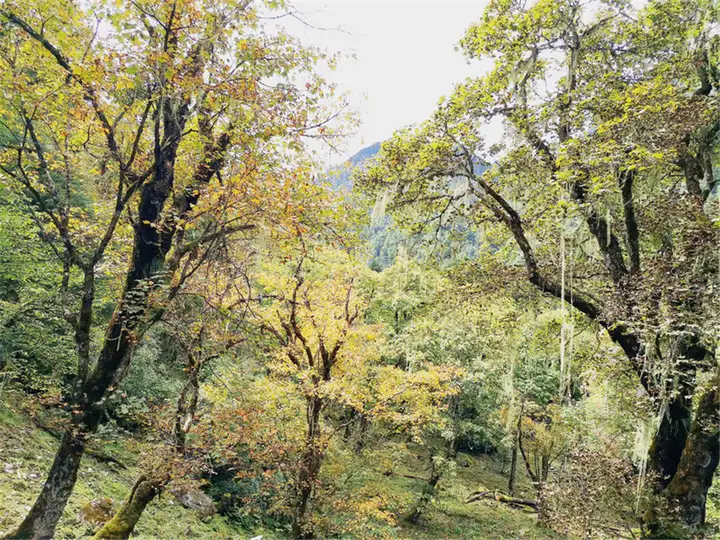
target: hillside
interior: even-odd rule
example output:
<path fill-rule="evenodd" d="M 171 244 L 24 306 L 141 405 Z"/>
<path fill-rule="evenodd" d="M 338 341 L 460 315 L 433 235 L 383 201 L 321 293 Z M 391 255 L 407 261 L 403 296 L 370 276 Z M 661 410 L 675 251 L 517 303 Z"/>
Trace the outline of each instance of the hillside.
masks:
<path fill-rule="evenodd" d="M 382 534 L 397 538 L 525 538 L 532 539 L 555 538 L 559 537 L 537 526 L 536 514 L 491 501 L 467 504 L 463 501 L 473 492 L 485 489 L 504 489 L 507 480 L 498 471 L 500 464 L 490 457 L 478 457 L 462 454 L 457 475 L 442 482 L 437 496 L 427 514 L 417 525 L 401 523 L 393 527 L 384 526 Z M 4 434 L 0 446 L 0 535 L 7 534 L 28 509 L 41 485 L 58 442 L 49 427 L 58 420 L 57 415 L 24 399 L 21 393 L 5 390 L 0 401 L 0 431 Z M 56 538 L 60 540 L 90 538 L 127 496 L 137 476 L 140 458 L 147 443 L 136 444 L 116 427 L 108 425 L 93 447 L 92 452 L 83 459 L 78 482 L 57 530 Z M 138 523 L 133 538 L 170 540 L 180 538 L 223 539 L 256 537 L 273 538 L 291 538 L 289 529 L 255 525 L 246 517 L 216 514 L 211 518 L 200 519 L 193 510 L 183 508 L 170 493 L 152 502 Z M 419 477 L 425 473 L 422 462 L 411 460 L 398 469 L 392 478 L 381 476 L 375 480 L 389 498 L 399 501 L 411 501 L 422 486 L 420 481 L 402 475 Z M 527 481 L 522 479 L 525 493 L 529 493 Z"/>
<path fill-rule="evenodd" d="M 290 0 L 4 0 L 0 9 L 0 433 L 0 538 L 9 539 L 247 538 L 448 539 L 583 538 L 707 540 L 720 532 L 720 249 L 720 19 L 716 0 L 599 0 L 485 1 L 455 10 L 446 1 L 336 2 L 316 12 Z M 353 138 L 374 142 L 325 173 L 324 150 L 346 147 Z"/>
<path fill-rule="evenodd" d="M 356 167 L 362 167 L 366 161 L 376 156 L 380 150 L 381 142 L 377 142 L 362 149 L 353 155 L 340 165 L 328 171 L 327 178 L 334 189 L 341 190 L 351 190 L 353 186 L 351 177 Z"/>

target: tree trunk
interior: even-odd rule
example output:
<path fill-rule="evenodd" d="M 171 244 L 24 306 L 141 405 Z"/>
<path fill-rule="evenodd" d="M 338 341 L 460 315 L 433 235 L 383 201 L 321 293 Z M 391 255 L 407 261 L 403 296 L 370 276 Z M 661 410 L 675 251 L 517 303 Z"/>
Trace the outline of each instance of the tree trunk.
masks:
<path fill-rule="evenodd" d="M 444 462 L 440 467 L 433 459 L 431 469 L 431 475 L 414 509 L 409 515 L 407 519 L 410 523 L 417 523 L 428 505 L 434 496 L 439 482 L 446 467 Z M 456 459 L 457 455 L 457 425 L 453 436 L 448 440 L 443 457 L 447 461 Z M 457 398 L 454 398 L 450 406 L 451 412 L 456 416 L 458 404 Z"/>
<path fill-rule="evenodd" d="M 92 540 L 109 539 L 127 539 L 133 533 L 134 529 L 147 505 L 157 496 L 161 493 L 167 482 L 165 477 L 151 478 L 141 475 L 136 482 L 130 494 L 114 517 L 103 526 L 94 536 Z"/>
<path fill-rule="evenodd" d="M 511 456 L 510 469 L 508 483 L 508 493 L 511 497 L 515 495 L 516 475 L 517 466 L 518 448 L 517 442 L 518 444 L 517 436 L 515 436 Z"/>
<path fill-rule="evenodd" d="M 73 422 L 75 434 L 82 433 L 82 444 L 68 442 L 60 447 L 45 485 L 29 513 L 10 538 L 44 538 L 52 536 L 76 481 L 78 468 L 85 446 L 85 438 L 94 433 L 104 413 L 106 397 L 127 372 L 132 352 L 143 332 L 154 321 L 145 318 L 150 294 L 157 286 L 175 229 L 171 228 L 160 235 L 158 226 L 164 205 L 173 188 L 174 162 L 182 126 L 178 126 L 176 115 L 172 110 L 168 110 L 169 117 L 165 123 L 164 138 L 175 142 L 156 156 L 156 171 L 152 179 L 144 185 L 140 199 L 132 258 L 126 277 L 124 289 L 108 327 L 96 367 L 82 386 L 74 405 L 78 414 Z M 183 126 L 186 119 L 186 110 L 180 120 Z M 155 144 L 160 148 L 162 142 L 158 139 Z"/>
<path fill-rule="evenodd" d="M 658 491 L 665 489 L 670 483 L 677 471 L 688 436 L 692 416 L 691 405 L 688 399 L 683 396 L 678 396 L 670 402 L 661 422 L 650 450 L 651 470 L 658 475 Z"/>
<path fill-rule="evenodd" d="M 700 401 L 677 471 L 663 493 L 669 506 L 665 522 L 651 524 L 651 530 L 655 535 L 666 536 L 684 536 L 692 533 L 705 522 L 705 515 L 707 496 L 716 469 L 720 460 L 720 420 L 719 416 L 718 389 L 714 388 L 704 393 Z"/>
<path fill-rule="evenodd" d="M 517 468 L 518 448 L 520 440 L 521 430 L 521 425 L 524 409 L 524 401 L 522 406 L 520 416 L 519 414 L 516 430 L 514 434 L 509 476 L 508 485 L 508 492 L 511 497 L 515 495 L 516 479 Z"/>
<path fill-rule="evenodd" d="M 696 382 L 695 377 L 697 364 L 703 361 L 707 353 L 693 333 L 682 337 L 678 344 L 679 362 L 677 368 L 677 395 L 668 405 L 652 445 L 650 458 L 651 470 L 658 475 L 658 491 L 662 491 L 669 485 L 677 471 L 690 431 L 692 420 L 692 396 L 695 391 Z"/>
<path fill-rule="evenodd" d="M 76 426 L 72 426 L 65 431 L 46 481 L 40 495 L 22 523 L 16 531 L 7 537 L 15 539 L 45 539 L 53 537 L 56 525 L 61 516 L 76 481 L 79 466 L 86 444 L 86 434 Z"/>
<path fill-rule="evenodd" d="M 410 523 L 416 524 L 420 519 L 427 506 L 434 496 L 437 485 L 441 478 L 441 474 L 437 467 L 433 464 L 431 475 L 414 509 L 409 515 L 407 519 Z"/>
<path fill-rule="evenodd" d="M 199 373 L 203 363 L 201 360 L 195 358 L 192 354 L 188 354 L 188 379 L 180 394 L 176 407 L 175 421 L 173 431 L 173 437 L 175 441 L 175 449 L 178 454 L 184 454 L 186 447 L 186 437 L 191 427 L 196 415 L 200 391 Z"/>
<path fill-rule="evenodd" d="M 321 399 L 317 397 L 309 397 L 307 401 L 307 410 L 308 428 L 306 438 L 306 451 L 302 461 L 298 476 L 298 504 L 292 526 L 292 534 L 294 538 L 313 538 L 312 528 L 308 526 L 306 518 L 307 512 L 315 485 L 319 474 L 322 462 L 321 450 L 317 447 L 320 427 L 320 415 L 323 404 Z"/>
<path fill-rule="evenodd" d="M 354 449 L 355 453 L 359 455 L 365 447 L 368 425 L 369 423 L 367 415 L 363 413 L 360 413 L 359 418 L 359 425 L 357 430 L 358 434 Z"/>
<path fill-rule="evenodd" d="M 292 526 L 292 534 L 295 539 L 302 539 L 313 538 L 314 535 L 312 529 L 307 526 L 306 516 L 312 494 L 314 481 L 313 479 L 316 475 L 317 471 L 312 471 L 308 470 L 305 474 L 301 474 L 301 482 L 298 507 L 296 513 Z"/>
<path fill-rule="evenodd" d="M 102 539 L 126 539 L 132 534 L 137 523 L 148 505 L 155 497 L 160 495 L 170 480 L 170 471 L 162 472 L 157 471 L 151 476 L 141 475 L 136 482 L 129 496 L 115 516 L 102 527 L 94 537 L 95 540 Z M 202 360 L 195 358 L 192 354 L 188 354 L 187 360 L 188 366 L 188 380 L 181 391 L 176 407 L 175 420 L 173 434 L 175 452 L 183 456 L 186 449 L 186 436 L 192 426 L 196 414 L 199 397 L 199 373 L 203 364 Z"/>

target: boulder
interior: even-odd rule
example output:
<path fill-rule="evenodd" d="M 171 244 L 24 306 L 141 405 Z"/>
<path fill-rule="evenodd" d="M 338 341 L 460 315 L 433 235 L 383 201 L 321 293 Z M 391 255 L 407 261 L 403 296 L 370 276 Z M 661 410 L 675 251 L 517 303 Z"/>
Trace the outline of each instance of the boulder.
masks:
<path fill-rule="evenodd" d="M 170 491 L 181 506 L 188 509 L 194 510 L 200 519 L 205 519 L 214 515 L 215 511 L 215 507 L 212 499 L 196 486 L 182 485 L 173 485 L 170 489 Z"/>

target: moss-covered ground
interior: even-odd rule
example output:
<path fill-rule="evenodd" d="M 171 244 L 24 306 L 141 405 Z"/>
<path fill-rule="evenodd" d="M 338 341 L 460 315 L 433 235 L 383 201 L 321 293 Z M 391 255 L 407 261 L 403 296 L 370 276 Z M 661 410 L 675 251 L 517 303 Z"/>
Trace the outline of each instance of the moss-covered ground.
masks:
<path fill-rule="evenodd" d="M 467 504 L 464 500 L 476 490 L 505 488 L 506 479 L 500 472 L 500 465 L 490 458 L 480 458 L 462 455 L 456 476 L 441 482 L 437 495 L 419 523 L 415 526 L 401 522 L 380 532 L 382 536 L 398 538 L 538 538 L 556 538 L 552 533 L 537 526 L 535 514 L 492 501 Z M 24 516 L 40 489 L 58 442 L 48 430 L 39 428 L 47 419 L 32 419 L 33 415 L 43 414 L 40 409 L 28 410 L 27 401 L 19 394 L 5 393 L 0 398 L 0 513 L 0 537 L 5 536 Z M 88 538 L 99 526 L 88 519 L 83 511 L 93 499 L 108 498 L 117 506 L 127 495 L 137 475 L 137 454 L 127 449 L 133 446 L 117 436 L 102 438 L 93 444 L 93 454 L 84 457 L 76 486 L 57 530 L 56 539 Z M 219 515 L 202 522 L 194 513 L 179 506 L 171 496 L 164 496 L 150 505 L 139 522 L 134 538 L 178 539 L 183 538 L 249 538 L 260 535 L 266 538 L 277 538 L 285 536 L 282 531 L 248 530 Z M 422 481 L 401 475 L 422 475 L 423 463 L 418 458 L 405 462 L 396 475 L 385 479 L 384 488 L 394 491 L 402 498 L 413 499 L 422 487 Z M 528 489 L 527 483 L 521 483 L 521 489 Z"/>
<path fill-rule="evenodd" d="M 59 442 L 51 433 L 37 427 L 26 406 L 26 401 L 18 394 L 6 393 L 0 400 L 0 510 L 0 537 L 5 537 L 19 522 L 29 509 L 41 487 Z M 88 537 L 99 528 L 97 524 L 83 518 L 82 509 L 92 501 L 101 498 L 111 498 L 117 507 L 128 494 L 138 473 L 136 465 L 137 456 L 126 449 L 127 445 L 121 440 L 101 440 L 93 446 L 93 453 L 101 458 L 90 455 L 84 456 L 76 485 L 56 532 L 56 539 L 75 539 Z M 207 522 L 200 521 L 194 513 L 182 508 L 169 495 L 153 502 L 144 514 L 136 530 L 137 538 L 161 538 L 165 539 L 196 538 L 247 538 L 247 531 L 234 527 L 232 523 L 217 515 Z M 114 458 L 120 465 L 106 458 Z"/>

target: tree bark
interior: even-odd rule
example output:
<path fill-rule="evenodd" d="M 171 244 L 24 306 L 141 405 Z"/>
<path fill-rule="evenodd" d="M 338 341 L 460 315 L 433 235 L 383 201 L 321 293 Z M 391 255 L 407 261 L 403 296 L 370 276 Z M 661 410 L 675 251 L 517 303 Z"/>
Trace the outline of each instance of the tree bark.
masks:
<path fill-rule="evenodd" d="M 517 469 L 518 447 L 518 433 L 516 432 L 513 440 L 513 444 L 511 456 L 509 476 L 508 483 L 508 492 L 510 496 L 515 496 L 516 476 Z"/>
<path fill-rule="evenodd" d="M 292 526 L 292 534 L 294 538 L 310 538 L 314 536 L 312 528 L 308 526 L 306 518 L 311 497 L 316 484 L 322 461 L 321 451 L 318 447 L 318 440 L 320 425 L 320 415 L 323 405 L 322 400 L 317 397 L 308 397 L 307 402 L 307 411 L 308 427 L 306 439 L 306 449 L 298 475 L 298 504 Z"/>
<path fill-rule="evenodd" d="M 685 533 L 692 533 L 705 522 L 707 494 L 713 480 L 714 473 L 720 460 L 720 438 L 719 395 L 717 387 L 705 392 L 701 398 L 676 472 L 663 494 L 669 505 L 669 515 L 666 523 L 655 524 L 655 533 L 661 536 L 667 533 L 675 533 L 677 528 L 683 529 Z"/>
<path fill-rule="evenodd" d="M 671 482 L 678 469 L 681 459 L 690 431 L 693 420 L 692 405 L 692 396 L 695 391 L 696 384 L 695 380 L 697 365 L 705 359 L 706 351 L 694 334 L 690 334 L 681 337 L 678 346 L 679 360 L 676 370 L 676 383 L 677 395 L 668 403 L 651 448 L 650 462 L 651 468 L 658 476 L 658 491 L 665 489 Z"/>
<path fill-rule="evenodd" d="M 657 486 L 659 492 L 665 489 L 670 483 L 677 471 L 688 436 L 692 415 L 690 400 L 684 396 L 679 395 L 669 403 L 652 444 L 650 451 L 650 468 L 658 475 Z"/>
<path fill-rule="evenodd" d="M 36 502 L 20 526 L 9 538 L 25 539 L 29 538 L 48 539 L 53 537 L 56 525 L 61 516 L 76 481 L 79 465 L 86 446 L 86 434 L 78 426 L 71 426 L 64 434 L 42 491 Z"/>
<path fill-rule="evenodd" d="M 184 454 L 186 447 L 186 437 L 195 418 L 200 392 L 199 372 L 202 366 L 202 360 L 196 359 L 191 352 L 188 356 L 188 379 L 181 392 L 177 402 L 173 435 L 175 442 L 175 449 L 178 454 Z"/>

